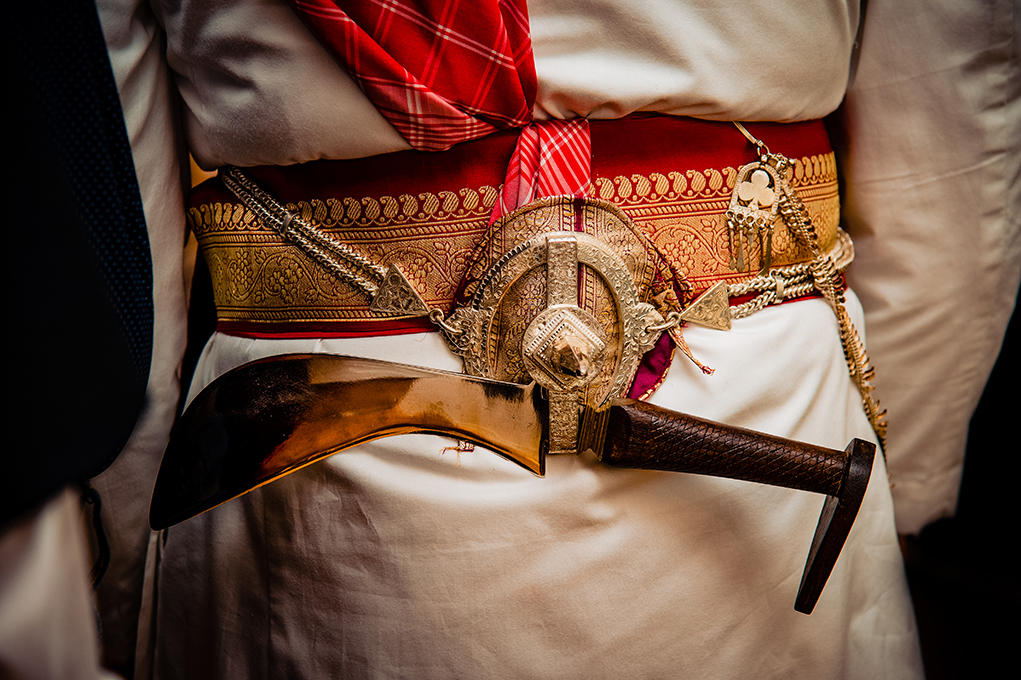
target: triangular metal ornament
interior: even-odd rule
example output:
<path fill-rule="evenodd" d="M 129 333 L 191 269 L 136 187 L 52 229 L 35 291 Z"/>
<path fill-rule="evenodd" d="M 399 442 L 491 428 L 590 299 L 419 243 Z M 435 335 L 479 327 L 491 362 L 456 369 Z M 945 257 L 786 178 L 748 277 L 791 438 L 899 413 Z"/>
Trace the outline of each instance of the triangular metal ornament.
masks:
<path fill-rule="evenodd" d="M 419 294 L 396 266 L 391 265 L 376 293 L 370 306 L 370 312 L 382 316 L 422 316 L 429 314 L 429 308 Z"/>
<path fill-rule="evenodd" d="M 710 288 L 680 313 L 681 320 L 697 325 L 718 330 L 731 330 L 731 321 L 728 286 L 725 282 L 720 281 Z"/>

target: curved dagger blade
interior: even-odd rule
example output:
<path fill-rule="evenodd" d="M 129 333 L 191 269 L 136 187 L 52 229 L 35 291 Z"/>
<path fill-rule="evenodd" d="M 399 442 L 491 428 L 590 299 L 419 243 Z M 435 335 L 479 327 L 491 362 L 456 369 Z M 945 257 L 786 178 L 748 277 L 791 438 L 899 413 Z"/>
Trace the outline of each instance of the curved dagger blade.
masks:
<path fill-rule="evenodd" d="M 430 433 L 458 437 L 486 447 L 541 476 L 547 440 L 545 405 L 534 385 L 523 386 L 382 361 L 333 355 L 282 355 L 247 364 L 219 377 L 197 396 L 175 427 L 160 467 L 150 507 L 150 525 L 157 530 L 185 520 L 323 458 L 368 441 L 397 434 Z"/>
<path fill-rule="evenodd" d="M 547 404 L 534 384 L 525 386 L 395 363 L 335 355 L 279 355 L 242 366 L 217 378 L 191 403 L 172 433 L 157 479 L 150 508 L 150 525 L 156 530 L 178 523 L 321 459 L 373 439 L 406 433 L 431 433 L 452 436 L 478 443 L 542 476 L 549 443 Z M 592 449 L 603 463 L 611 466 L 704 474 L 805 490 L 827 495 L 794 609 L 811 614 L 856 518 L 871 472 L 876 445 L 855 438 L 844 452 L 708 421 L 629 399 L 616 399 L 604 410 L 585 409 L 580 449 Z"/>

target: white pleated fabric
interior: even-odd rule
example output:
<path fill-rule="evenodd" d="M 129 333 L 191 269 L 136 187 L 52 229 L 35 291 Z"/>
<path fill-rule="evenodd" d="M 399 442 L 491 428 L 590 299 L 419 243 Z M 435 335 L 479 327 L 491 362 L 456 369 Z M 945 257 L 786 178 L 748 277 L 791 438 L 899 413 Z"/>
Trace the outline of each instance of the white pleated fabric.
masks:
<path fill-rule="evenodd" d="M 169 530 L 153 546 L 156 605 L 152 622 L 152 668 L 157 678 L 673 678 L 921 678 L 915 626 L 896 539 L 885 469 L 878 460 L 861 513 L 814 615 L 794 613 L 793 604 L 823 499 L 818 495 L 742 482 L 679 474 L 608 469 L 589 457 L 553 456 L 542 479 L 484 450 L 458 454 L 446 438 L 418 435 L 381 440 L 341 453 Z M 691 329 L 685 334 L 696 357 L 718 370 L 708 377 L 682 356 L 652 401 L 675 409 L 842 449 L 852 436 L 873 437 L 845 368 L 833 312 L 819 299 L 772 308 L 737 323 L 731 333 Z M 237 364 L 278 353 L 327 351 L 459 370 L 438 334 L 347 340 L 254 340 L 214 335 L 199 366 L 196 389 Z"/>

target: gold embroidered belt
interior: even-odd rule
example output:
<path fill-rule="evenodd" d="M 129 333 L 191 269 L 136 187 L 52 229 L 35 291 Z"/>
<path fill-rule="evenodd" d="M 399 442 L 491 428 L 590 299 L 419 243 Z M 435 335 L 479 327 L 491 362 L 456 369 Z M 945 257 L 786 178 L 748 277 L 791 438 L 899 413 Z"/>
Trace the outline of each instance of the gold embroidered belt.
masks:
<path fill-rule="evenodd" d="M 470 269 L 490 243 L 484 243 L 491 213 L 516 139 L 513 130 L 460 145 L 442 154 L 410 151 L 356 160 L 322 161 L 293 166 L 249 168 L 245 172 L 286 208 L 383 267 L 397 265 L 429 307 L 451 311 L 470 280 Z M 734 247 L 726 216 L 740 168 L 757 159 L 757 150 L 732 124 L 653 115 L 634 115 L 621 120 L 591 121 L 593 182 L 590 197 L 612 203 L 632 221 L 649 245 L 681 276 L 678 294 L 690 301 L 720 281 L 729 284 L 732 297 L 756 281 L 762 261 L 763 241 L 750 238 L 744 245 L 741 268 L 733 269 Z M 273 229 L 269 228 L 215 177 L 192 191 L 188 218 L 211 274 L 220 332 L 257 337 L 336 337 L 436 330 L 426 317 L 380 319 L 370 311 L 370 298 L 356 287 L 336 277 Z M 835 160 L 821 120 L 789 124 L 760 123 L 747 125 L 753 135 L 792 160 L 787 182 L 798 192 L 817 233 L 819 247 L 826 253 L 838 245 L 839 204 Z M 813 251 L 783 228 L 771 236 L 771 266 L 777 268 L 813 261 Z"/>

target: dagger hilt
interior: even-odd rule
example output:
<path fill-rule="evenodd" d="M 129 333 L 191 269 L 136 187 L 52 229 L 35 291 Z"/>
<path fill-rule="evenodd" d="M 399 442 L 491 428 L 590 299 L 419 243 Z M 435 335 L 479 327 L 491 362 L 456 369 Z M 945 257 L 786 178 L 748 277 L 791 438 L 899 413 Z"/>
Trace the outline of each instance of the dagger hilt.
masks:
<path fill-rule="evenodd" d="M 603 463 L 617 467 L 685 472 L 750 481 L 819 493 L 827 496 L 812 545 L 795 605 L 797 612 L 811 613 L 841 550 L 860 507 L 869 480 L 876 444 L 858 439 L 853 439 L 844 452 L 721 424 L 670 411 L 629 399 L 615 399 L 609 409 L 597 416 L 599 430 L 605 427 L 606 436 L 602 448 L 596 452 Z"/>

